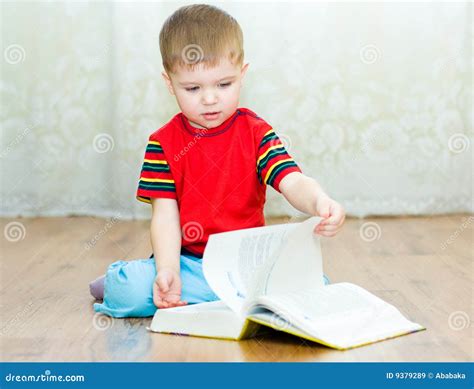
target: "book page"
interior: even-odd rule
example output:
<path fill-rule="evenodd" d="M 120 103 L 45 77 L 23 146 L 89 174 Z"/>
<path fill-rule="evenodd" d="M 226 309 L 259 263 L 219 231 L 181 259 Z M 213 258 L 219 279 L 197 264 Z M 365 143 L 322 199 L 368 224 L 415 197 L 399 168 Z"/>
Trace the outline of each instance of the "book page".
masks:
<path fill-rule="evenodd" d="M 276 305 L 285 311 L 299 319 L 307 320 L 311 322 L 317 319 L 331 320 L 335 317 L 343 316 L 347 317 L 351 316 L 353 312 L 359 313 L 363 310 L 372 309 L 383 304 L 379 300 L 368 297 L 364 294 L 354 293 L 344 287 L 344 283 L 330 284 L 323 288 L 310 289 L 283 293 L 275 293 L 265 296 L 267 299 L 259 299 L 259 302 L 264 302 Z"/>
<path fill-rule="evenodd" d="M 214 234 L 210 236 L 203 256 L 203 270 L 206 280 L 214 292 L 235 312 L 241 314 L 244 302 L 248 296 L 249 288 L 255 275 L 264 265 L 267 259 L 272 256 L 274 252 L 278 251 L 285 234 L 296 226 L 294 224 L 283 224 L 279 225 L 260 227 Z"/>
<path fill-rule="evenodd" d="M 342 348 L 369 343 L 406 333 L 425 329 L 423 327 L 406 319 L 397 309 L 359 286 L 349 283 L 338 283 L 311 290 L 290 293 L 269 295 L 257 299 L 251 312 L 259 309 L 259 304 L 271 310 L 277 315 L 303 331 L 317 338 Z"/>
<path fill-rule="evenodd" d="M 277 293 L 289 293 L 302 290 L 313 289 L 324 286 L 323 275 L 323 264 L 320 243 L 320 237 L 313 232 L 315 227 L 322 219 L 318 217 L 313 217 L 301 223 L 293 224 L 294 228 L 288 229 L 282 239 L 281 247 L 258 269 L 258 274 L 254 277 L 252 285 L 250 289 L 251 295 L 249 301 L 263 295 L 271 295 Z"/>

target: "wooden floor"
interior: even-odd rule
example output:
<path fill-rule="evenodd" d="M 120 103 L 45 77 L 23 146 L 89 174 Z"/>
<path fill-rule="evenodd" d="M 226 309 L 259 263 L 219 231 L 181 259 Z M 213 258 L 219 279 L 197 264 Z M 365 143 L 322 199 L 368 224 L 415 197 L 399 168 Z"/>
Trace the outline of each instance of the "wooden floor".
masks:
<path fill-rule="evenodd" d="M 323 238 L 322 245 L 325 271 L 333 282 L 347 281 L 360 285 L 395 306 L 410 319 L 425 326 L 428 330 L 346 351 L 337 351 L 276 331 L 266 336 L 239 342 L 150 333 L 145 329 L 152 319 L 114 319 L 94 314 L 92 306 L 94 299 L 89 295 L 88 282 L 104 272 L 109 264 L 120 259 L 148 258 L 151 251 L 147 221 L 109 221 L 93 217 L 2 219 L 1 278 L 1 314 L 0 345 L 2 361 L 346 361 L 473 361 L 473 351 L 473 217 L 468 215 L 438 217 L 349 219 L 343 231 L 335 238 Z M 369 226 L 376 234 L 373 242 Z"/>

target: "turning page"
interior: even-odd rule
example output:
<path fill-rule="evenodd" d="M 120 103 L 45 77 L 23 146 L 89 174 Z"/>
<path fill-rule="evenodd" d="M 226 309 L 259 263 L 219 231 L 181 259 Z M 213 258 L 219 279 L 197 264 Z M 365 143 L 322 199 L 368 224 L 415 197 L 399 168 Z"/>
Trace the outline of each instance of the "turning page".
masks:
<path fill-rule="evenodd" d="M 203 264 L 203 272 L 208 283 L 212 289 L 234 312 L 241 314 L 244 302 L 248 296 L 250 286 L 254 275 L 273 254 L 279 250 L 283 238 L 288 231 L 294 228 L 295 224 L 282 224 L 280 225 L 260 227 L 214 234 L 210 236 L 204 253 Z"/>
<path fill-rule="evenodd" d="M 312 231 L 322 218 L 313 217 L 302 223 L 291 223 L 233 231 L 211 235 L 205 250 L 203 262 L 203 271 L 206 279 L 213 291 L 236 313 L 243 314 L 245 300 L 249 302 L 254 298 L 262 294 L 291 291 L 324 286 L 323 279 L 322 261 L 319 238 Z"/>
<path fill-rule="evenodd" d="M 260 296 L 279 293 L 290 293 L 303 290 L 313 289 L 324 286 L 323 275 L 323 264 L 320 243 L 320 237 L 313 232 L 314 228 L 322 219 L 319 217 L 312 217 L 301 223 L 293 224 L 293 228 L 286 230 L 279 249 L 272 254 L 258 270 L 258 274 L 255 275 L 251 289 L 252 295 L 250 299 L 254 299 Z"/>

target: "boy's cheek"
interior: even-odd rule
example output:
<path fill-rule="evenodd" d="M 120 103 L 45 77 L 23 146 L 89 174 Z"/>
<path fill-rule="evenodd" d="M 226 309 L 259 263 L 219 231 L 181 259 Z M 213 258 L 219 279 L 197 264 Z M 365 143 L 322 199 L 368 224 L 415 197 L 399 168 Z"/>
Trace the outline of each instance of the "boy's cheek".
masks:
<path fill-rule="evenodd" d="M 192 112 L 196 111 L 196 107 L 198 107 L 198 100 L 189 96 L 187 96 L 183 94 L 177 94 L 176 96 L 178 100 L 179 104 L 183 111 Z"/>

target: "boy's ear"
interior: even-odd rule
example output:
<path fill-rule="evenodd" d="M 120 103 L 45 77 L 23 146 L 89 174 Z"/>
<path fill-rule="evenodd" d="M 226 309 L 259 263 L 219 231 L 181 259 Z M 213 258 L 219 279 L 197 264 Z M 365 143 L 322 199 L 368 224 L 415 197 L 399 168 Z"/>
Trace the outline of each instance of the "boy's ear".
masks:
<path fill-rule="evenodd" d="M 247 63 L 242 67 L 241 72 L 241 79 L 242 81 L 246 73 L 249 66 L 249 63 Z"/>
<path fill-rule="evenodd" d="M 162 75 L 165 81 L 167 87 L 171 95 L 175 95 L 171 80 L 168 74 L 164 71 L 163 70 Z"/>

